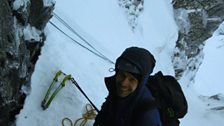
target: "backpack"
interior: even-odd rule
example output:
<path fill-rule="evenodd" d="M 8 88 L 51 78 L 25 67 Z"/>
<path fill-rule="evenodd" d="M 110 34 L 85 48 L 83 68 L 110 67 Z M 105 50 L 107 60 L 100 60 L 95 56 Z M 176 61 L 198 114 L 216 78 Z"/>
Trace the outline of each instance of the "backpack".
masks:
<path fill-rule="evenodd" d="M 152 76 L 150 76 L 148 82 L 147 86 L 151 92 L 155 99 L 155 104 L 154 104 L 159 110 L 161 119 L 163 126 L 179 126 L 179 118 L 183 118 L 186 115 L 188 107 L 187 102 L 180 85 L 176 79 L 172 76 L 168 75 L 163 75 L 161 71 L 159 71 L 159 72 Z"/>

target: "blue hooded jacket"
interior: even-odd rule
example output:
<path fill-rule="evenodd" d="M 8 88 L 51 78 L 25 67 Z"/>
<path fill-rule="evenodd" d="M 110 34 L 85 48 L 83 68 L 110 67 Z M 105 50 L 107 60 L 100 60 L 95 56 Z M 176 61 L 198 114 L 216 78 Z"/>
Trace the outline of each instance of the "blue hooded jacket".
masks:
<path fill-rule="evenodd" d="M 145 111 L 140 111 L 142 106 L 149 103 L 154 100 L 154 99 L 150 91 L 146 86 L 148 82 L 149 75 L 151 74 L 155 65 L 155 60 L 152 54 L 148 51 L 142 48 L 134 47 L 130 47 L 125 50 L 120 57 L 116 60 L 115 69 L 117 72 L 117 66 L 121 60 L 125 60 L 137 66 L 140 71 L 141 77 L 140 82 L 138 86 L 135 91 L 126 97 L 122 98 L 117 96 L 116 92 L 115 79 L 116 74 L 113 76 L 105 78 L 105 83 L 107 88 L 109 92 L 109 94 L 102 106 L 102 107 L 96 118 L 94 125 L 95 126 L 162 126 L 158 109 L 156 107 L 148 109 L 143 110 Z"/>

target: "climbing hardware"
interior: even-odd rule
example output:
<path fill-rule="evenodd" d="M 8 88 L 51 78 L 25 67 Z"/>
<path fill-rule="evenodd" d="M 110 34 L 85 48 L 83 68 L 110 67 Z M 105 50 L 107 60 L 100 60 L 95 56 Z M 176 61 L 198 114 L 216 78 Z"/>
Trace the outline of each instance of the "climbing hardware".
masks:
<path fill-rule="evenodd" d="M 60 70 L 56 73 L 55 77 L 54 77 L 52 82 L 49 87 L 43 100 L 41 104 L 41 105 L 43 109 L 43 110 L 47 109 L 54 98 L 58 93 L 65 85 L 65 82 L 71 80 L 71 75 L 67 75 L 65 74 L 61 71 Z M 51 92 L 52 89 L 58 80 L 59 76 L 63 75 L 62 74 L 66 75 L 65 76 L 61 83 L 59 85 L 54 91 L 51 95 L 49 98 L 49 96 Z"/>

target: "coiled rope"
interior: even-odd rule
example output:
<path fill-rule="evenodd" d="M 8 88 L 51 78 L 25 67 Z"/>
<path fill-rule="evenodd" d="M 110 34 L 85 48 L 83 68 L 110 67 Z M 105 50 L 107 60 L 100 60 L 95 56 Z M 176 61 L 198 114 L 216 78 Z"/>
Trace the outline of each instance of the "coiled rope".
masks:
<path fill-rule="evenodd" d="M 81 126 L 85 126 L 85 125 L 88 121 L 89 120 L 94 120 L 97 114 L 96 115 L 96 110 L 89 104 L 87 104 L 86 107 L 86 113 L 82 115 L 82 117 L 76 120 L 74 124 L 74 126 Z M 65 126 L 65 121 L 69 122 L 70 126 L 73 126 L 72 121 L 72 120 L 66 117 L 64 119 L 63 117 L 61 124 L 62 122 L 62 126 Z M 79 122 L 79 125 L 78 124 Z"/>

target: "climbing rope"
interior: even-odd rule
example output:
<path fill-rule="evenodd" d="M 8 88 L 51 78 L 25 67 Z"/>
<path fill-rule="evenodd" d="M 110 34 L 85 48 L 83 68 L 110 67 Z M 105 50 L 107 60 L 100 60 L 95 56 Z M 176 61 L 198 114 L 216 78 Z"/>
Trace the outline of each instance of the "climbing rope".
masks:
<path fill-rule="evenodd" d="M 60 22 L 65 26 L 73 33 L 76 35 L 82 40 L 89 46 L 94 50 L 96 51 L 94 52 L 96 52 L 102 56 L 108 59 L 107 57 L 100 52 L 94 47 L 85 39 L 79 34 L 67 23 L 61 18 L 59 17 L 61 16 L 59 16 L 55 13 L 52 14 L 54 15 L 57 20 L 58 18 L 59 23 Z"/>
<path fill-rule="evenodd" d="M 84 126 L 87 122 L 89 120 L 94 120 L 97 114 L 96 115 L 96 110 L 89 104 L 87 104 L 86 107 L 86 113 L 82 115 L 82 118 L 77 119 L 75 122 L 74 126 L 76 126 L 76 124 L 79 124 L 77 123 L 81 121 L 80 126 Z"/>
<path fill-rule="evenodd" d="M 85 126 L 89 119 L 90 120 L 94 120 L 97 114 L 95 110 L 90 104 L 86 104 L 86 113 L 83 114 L 81 118 L 77 119 L 74 124 L 74 126 Z M 72 120 L 66 117 L 64 118 L 63 118 L 61 122 L 62 124 L 62 126 L 65 126 L 65 121 L 69 122 L 70 126 L 73 126 L 72 121 Z"/>
<path fill-rule="evenodd" d="M 70 126 L 73 126 L 72 120 L 66 117 L 64 118 L 63 118 L 61 122 L 62 124 L 62 126 L 65 126 L 65 121 L 69 122 Z"/>
<path fill-rule="evenodd" d="M 94 47 L 85 39 L 80 35 L 72 28 L 71 27 L 71 26 L 67 24 L 69 23 L 67 23 L 55 13 L 53 13 L 53 14 L 58 21 L 60 22 L 73 33 L 77 36 L 88 45 L 88 46 L 92 48 L 92 50 L 89 48 L 83 45 L 77 41 L 72 38 L 72 37 L 67 34 L 52 22 L 50 20 L 50 24 L 53 26 L 62 33 L 76 43 L 80 46 L 86 49 L 92 53 L 106 61 L 111 62 L 109 63 L 116 64 L 100 52 Z"/>

